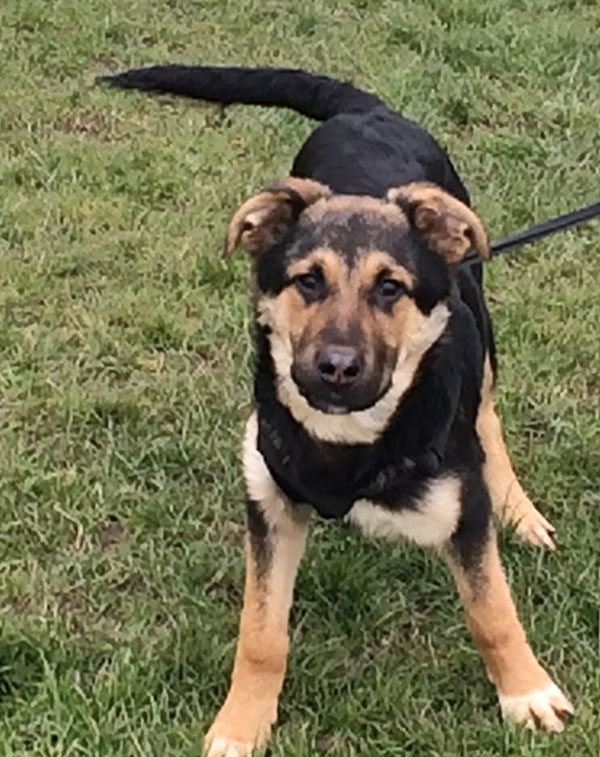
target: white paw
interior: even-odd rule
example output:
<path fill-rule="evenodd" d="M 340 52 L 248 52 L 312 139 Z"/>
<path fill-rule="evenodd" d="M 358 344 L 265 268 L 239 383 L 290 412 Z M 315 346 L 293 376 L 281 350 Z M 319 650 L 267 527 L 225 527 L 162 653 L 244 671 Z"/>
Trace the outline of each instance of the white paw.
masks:
<path fill-rule="evenodd" d="M 232 739 L 215 738 L 205 744 L 204 754 L 208 757 L 249 757 L 252 753 L 252 744 L 244 741 L 236 741 Z"/>
<path fill-rule="evenodd" d="M 277 703 L 269 700 L 266 704 L 262 703 L 255 712 L 250 712 L 247 703 L 244 707 L 224 706 L 209 730 L 204 741 L 204 753 L 206 757 L 249 757 L 253 754 L 255 749 L 260 749 L 265 746 L 271 734 L 271 725 L 275 722 L 277 714 Z"/>
<path fill-rule="evenodd" d="M 556 546 L 554 538 L 556 533 L 554 528 L 532 504 L 531 509 L 522 517 L 516 522 L 516 530 L 520 537 L 532 544 L 544 547 L 552 551 L 556 550 Z"/>
<path fill-rule="evenodd" d="M 563 731 L 566 723 L 573 718 L 573 706 L 554 683 L 546 688 L 535 690 L 525 695 L 517 696 L 499 695 L 499 701 L 504 719 L 519 723 L 531 729 L 539 729 L 551 733 L 559 733 Z"/>

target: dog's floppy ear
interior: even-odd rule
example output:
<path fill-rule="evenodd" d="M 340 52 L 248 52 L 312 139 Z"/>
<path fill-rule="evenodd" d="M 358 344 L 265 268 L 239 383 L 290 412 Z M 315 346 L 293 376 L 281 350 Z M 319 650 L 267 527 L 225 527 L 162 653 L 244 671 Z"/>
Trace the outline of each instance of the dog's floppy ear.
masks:
<path fill-rule="evenodd" d="M 405 212 L 413 225 L 423 232 L 431 248 L 442 254 L 449 264 L 458 263 L 464 258 L 469 249 L 474 248 L 483 260 L 490 259 L 490 250 L 487 232 L 480 218 L 466 205 L 434 184 L 416 182 L 388 190 L 387 199 L 398 204 Z"/>
<path fill-rule="evenodd" d="M 272 185 L 257 195 L 247 200 L 235 213 L 231 219 L 226 238 L 224 255 L 228 256 L 236 247 L 242 247 L 255 256 L 274 245 L 297 220 L 302 211 L 308 206 L 331 193 L 328 187 L 313 180 L 294 177 L 288 177 Z"/>

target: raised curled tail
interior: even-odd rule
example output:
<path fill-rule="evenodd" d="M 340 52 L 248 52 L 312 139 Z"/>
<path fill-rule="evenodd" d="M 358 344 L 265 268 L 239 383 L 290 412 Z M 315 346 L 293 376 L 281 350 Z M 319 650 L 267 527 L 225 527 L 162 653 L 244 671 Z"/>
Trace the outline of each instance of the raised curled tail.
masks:
<path fill-rule="evenodd" d="M 178 65 L 163 65 L 130 70 L 115 75 L 99 77 L 99 81 L 114 87 L 180 95 L 201 100 L 226 104 L 238 103 L 289 108 L 313 119 L 324 121 L 340 113 L 368 111 L 384 103 L 376 96 L 355 88 L 352 84 L 294 69 L 196 66 Z"/>

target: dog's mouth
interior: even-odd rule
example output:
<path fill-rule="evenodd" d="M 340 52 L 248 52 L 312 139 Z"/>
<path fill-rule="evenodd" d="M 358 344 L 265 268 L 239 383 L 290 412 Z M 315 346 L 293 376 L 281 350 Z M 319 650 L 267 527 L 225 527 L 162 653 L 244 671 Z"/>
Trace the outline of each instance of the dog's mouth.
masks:
<path fill-rule="evenodd" d="M 351 412 L 347 406 L 329 404 L 321 411 L 328 414 L 335 415 L 343 415 L 348 414 Z"/>
<path fill-rule="evenodd" d="M 330 415 L 344 415 L 354 411 L 359 408 L 353 407 L 348 401 L 338 394 L 332 393 L 326 398 L 314 396 L 309 393 L 303 393 L 304 397 L 313 408 Z"/>
<path fill-rule="evenodd" d="M 319 386 L 309 386 L 292 375 L 295 384 L 299 392 L 313 409 L 331 415 L 347 415 L 351 413 L 367 410 L 377 403 L 387 392 L 390 386 L 389 381 L 380 391 L 375 391 L 369 386 L 333 389 Z"/>

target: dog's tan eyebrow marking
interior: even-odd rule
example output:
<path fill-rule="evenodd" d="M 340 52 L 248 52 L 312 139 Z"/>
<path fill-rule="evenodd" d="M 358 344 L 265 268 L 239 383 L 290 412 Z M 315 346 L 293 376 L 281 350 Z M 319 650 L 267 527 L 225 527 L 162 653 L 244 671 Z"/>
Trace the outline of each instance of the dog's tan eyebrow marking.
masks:
<path fill-rule="evenodd" d="M 331 248 L 323 247 L 317 247 L 301 259 L 292 263 L 288 268 L 287 272 L 290 278 L 303 275 L 309 272 L 316 267 L 320 267 L 326 279 L 330 284 L 335 284 L 341 281 L 343 277 L 347 277 L 348 273 L 347 265 L 337 252 Z"/>
<path fill-rule="evenodd" d="M 389 276 L 404 284 L 408 290 L 413 290 L 415 283 L 415 277 L 405 267 L 401 265 L 390 255 L 383 251 L 375 250 L 363 254 L 359 260 L 357 270 L 358 282 L 364 287 L 371 287 L 379 275 L 384 271 L 389 272 Z"/>

